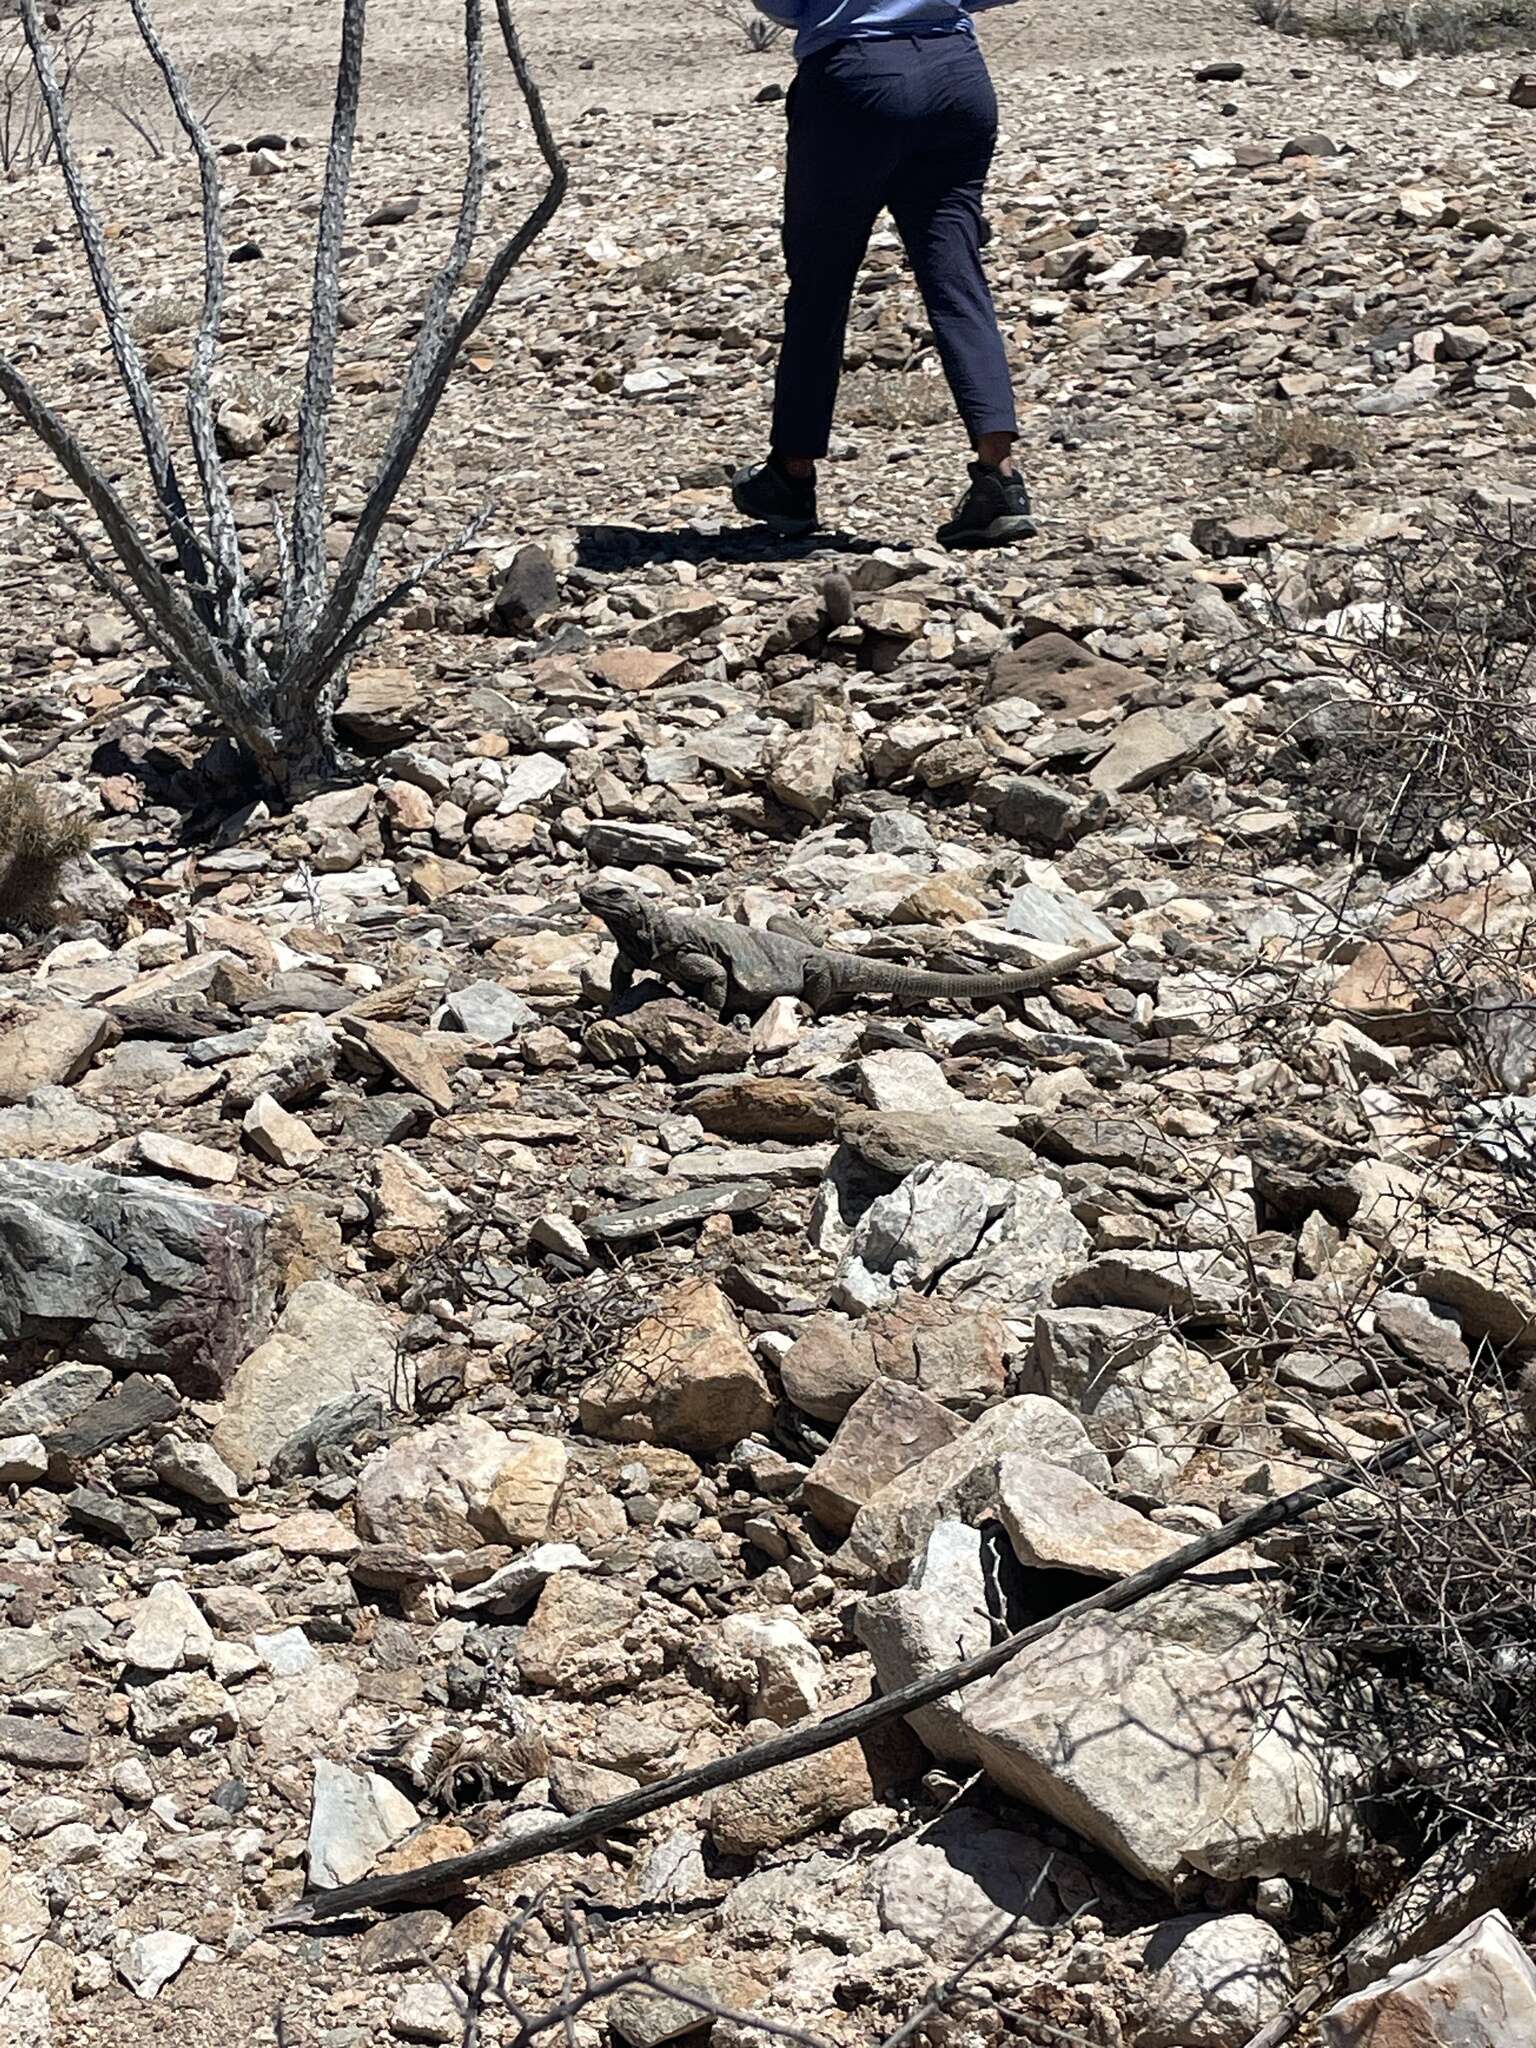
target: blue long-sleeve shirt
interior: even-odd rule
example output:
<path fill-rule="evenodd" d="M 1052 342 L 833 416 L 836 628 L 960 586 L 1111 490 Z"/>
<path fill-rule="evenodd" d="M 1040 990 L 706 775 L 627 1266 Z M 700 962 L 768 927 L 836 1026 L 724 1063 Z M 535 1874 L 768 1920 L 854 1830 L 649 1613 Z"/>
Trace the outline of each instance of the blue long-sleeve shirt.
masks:
<path fill-rule="evenodd" d="M 1009 0 L 754 0 L 759 11 L 780 24 L 796 29 L 795 56 L 801 61 L 832 43 L 852 39 L 869 39 L 902 35 L 971 32 L 970 15 L 985 8 L 1009 4 Z"/>

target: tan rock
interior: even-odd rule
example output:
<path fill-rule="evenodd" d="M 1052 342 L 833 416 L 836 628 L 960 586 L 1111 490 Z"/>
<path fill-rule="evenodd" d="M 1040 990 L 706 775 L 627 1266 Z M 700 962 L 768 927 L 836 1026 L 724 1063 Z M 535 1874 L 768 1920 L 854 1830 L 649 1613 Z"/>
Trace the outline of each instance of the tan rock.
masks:
<path fill-rule="evenodd" d="M 690 1096 L 687 1107 L 708 1131 L 721 1136 L 749 1139 L 824 1139 L 834 1136 L 842 1101 L 833 1090 L 819 1083 L 787 1077 L 767 1076 L 741 1076 Z"/>
<path fill-rule="evenodd" d="M 18 1012 L 0 1034 L 0 1107 L 20 1104 L 37 1089 L 50 1086 L 68 1086 L 84 1074 L 98 1054 L 116 1040 L 119 1027 L 106 1010 L 59 1005 Z"/>
<path fill-rule="evenodd" d="M 439 1111 L 446 1112 L 453 1108 L 455 1099 L 453 1085 L 443 1064 L 418 1036 L 397 1026 L 374 1020 L 353 1021 L 352 1028 L 368 1052 L 409 1089 L 423 1097 Z"/>
<path fill-rule="evenodd" d="M 677 653 L 658 652 L 636 647 L 609 648 L 588 663 L 594 679 L 620 691 L 637 694 L 652 690 L 682 677 L 687 671 L 686 659 Z"/>
<path fill-rule="evenodd" d="M 1007 1454 L 999 1463 L 1001 1518 L 1020 1564 L 1036 1570 L 1059 1570 L 1106 1579 L 1127 1576 L 1170 1555 L 1183 1541 L 1064 1467 L 1022 1454 Z"/>
<path fill-rule="evenodd" d="M 250 1148 L 275 1164 L 293 1170 L 301 1169 L 324 1155 L 327 1147 L 305 1121 L 289 1112 L 269 1094 L 263 1093 L 255 1098 L 242 1119 L 242 1133 Z"/>
<path fill-rule="evenodd" d="M 581 1427 L 592 1435 L 618 1442 L 658 1442 L 698 1452 L 720 1450 L 771 1424 L 774 1406 L 767 1382 L 742 1337 L 731 1305 L 714 1282 L 693 1279 L 674 1291 L 633 1331 L 619 1359 L 588 1382 L 579 1400 Z"/>
<path fill-rule="evenodd" d="M 709 1804 L 706 1825 L 716 1850 L 722 1855 L 751 1856 L 786 1845 L 836 1823 L 848 1814 L 874 1802 L 876 1791 L 868 1758 L 858 1742 L 848 1742 L 816 1756 L 785 1764 L 715 1793 Z"/>
<path fill-rule="evenodd" d="M 858 1512 L 887 1484 L 920 1459 L 955 1440 L 966 1426 L 950 1411 L 919 1390 L 896 1381 L 877 1379 L 854 1401 L 830 1445 L 807 1474 L 802 1490 L 805 1505 L 828 1529 L 846 1535 Z"/>
<path fill-rule="evenodd" d="M 1482 887 L 1417 906 L 1390 921 L 1379 940 L 1367 945 L 1337 980 L 1332 998 L 1335 1009 L 1383 1044 L 1414 1043 L 1446 1039 L 1454 1030 L 1453 1006 L 1446 997 L 1458 989 L 1470 992 L 1480 971 L 1487 972 L 1489 941 L 1521 932 L 1530 915 L 1530 902 L 1491 882 Z"/>
<path fill-rule="evenodd" d="M 170 1134 L 150 1131 L 142 1133 L 137 1141 L 140 1157 L 153 1171 L 189 1180 L 200 1185 L 227 1185 L 238 1178 L 240 1164 L 230 1153 Z"/>
<path fill-rule="evenodd" d="M 1318 2034 L 1323 2048 L 1527 2048 L 1536 2037 L 1536 1968 L 1503 1913 L 1485 1913 L 1441 1946 L 1398 1966 L 1381 1980 L 1339 2002 L 1322 2017 Z"/>
<path fill-rule="evenodd" d="M 498 1472 L 476 1520 L 488 1540 L 518 1547 L 540 1543 L 547 1536 L 566 1483 L 568 1464 L 566 1445 L 559 1439 L 530 1431 L 510 1431 L 512 1452 Z"/>
<path fill-rule="evenodd" d="M 366 1542 L 398 1545 L 417 1551 L 472 1550 L 485 1541 L 523 1545 L 543 1540 L 565 1483 L 566 1455 L 562 1442 L 531 1431 L 502 1432 L 476 1416 L 466 1416 L 410 1433 L 371 1457 L 360 1474 L 355 1511 L 358 1530 Z"/>
<path fill-rule="evenodd" d="M 640 1602 L 632 1587 L 573 1571 L 558 1572 L 546 1582 L 532 1616 L 518 1643 L 515 1656 L 523 1684 L 577 1698 L 596 1697 L 633 1681 L 641 1671 L 626 1639 L 639 1618 Z M 659 1647 L 652 1646 L 649 1662 L 658 1670 L 662 1661 Z"/>

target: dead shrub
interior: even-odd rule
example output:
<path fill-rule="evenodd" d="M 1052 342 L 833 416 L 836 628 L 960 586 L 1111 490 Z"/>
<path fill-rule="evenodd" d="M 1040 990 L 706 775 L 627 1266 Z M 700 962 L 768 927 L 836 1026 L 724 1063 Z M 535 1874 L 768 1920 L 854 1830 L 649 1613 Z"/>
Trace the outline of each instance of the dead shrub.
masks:
<path fill-rule="evenodd" d="M 1248 456 L 1256 468 L 1281 470 L 1289 474 L 1310 474 L 1330 470 L 1351 471 L 1369 466 L 1372 445 L 1362 423 L 1350 418 L 1323 414 L 1304 407 L 1276 405 L 1259 408 L 1249 431 Z"/>

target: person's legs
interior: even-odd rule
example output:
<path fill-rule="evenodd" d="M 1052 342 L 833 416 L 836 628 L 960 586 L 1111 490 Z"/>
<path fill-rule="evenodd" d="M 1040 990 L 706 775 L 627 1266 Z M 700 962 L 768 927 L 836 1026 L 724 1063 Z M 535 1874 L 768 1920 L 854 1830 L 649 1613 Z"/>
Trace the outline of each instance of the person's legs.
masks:
<path fill-rule="evenodd" d="M 1017 422 L 1007 357 L 981 259 L 982 199 L 998 132 L 996 100 L 981 52 L 969 36 L 943 38 L 927 46 L 928 139 L 902 163 L 894 182 L 890 206 L 922 294 L 946 376 L 979 461 L 990 469 L 1006 469 Z"/>
<path fill-rule="evenodd" d="M 827 451 L 843 359 L 847 321 L 853 290 L 896 158 L 898 145 L 879 117 L 879 94 L 868 93 L 859 45 L 847 45 L 810 64 L 795 83 L 790 122 L 783 239 L 789 282 L 773 409 L 772 446 L 780 460 L 805 474 Z"/>

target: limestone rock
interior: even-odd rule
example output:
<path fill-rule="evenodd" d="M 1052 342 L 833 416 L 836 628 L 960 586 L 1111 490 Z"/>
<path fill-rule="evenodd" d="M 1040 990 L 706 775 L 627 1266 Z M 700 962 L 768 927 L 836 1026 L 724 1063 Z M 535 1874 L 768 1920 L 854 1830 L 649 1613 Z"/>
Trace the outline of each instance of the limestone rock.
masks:
<path fill-rule="evenodd" d="M 242 1480 L 249 1480 L 299 1428 L 329 1403 L 368 1388 L 405 1407 L 413 1400 L 411 1367 L 400 1351 L 394 1325 L 382 1309 L 332 1282 L 314 1279 L 296 1288 L 269 1339 L 243 1359 L 230 1384 L 213 1439 L 214 1448 Z"/>
<path fill-rule="evenodd" d="M 986 1649 L 992 1638 L 980 1532 L 962 1522 L 943 1519 L 933 1529 L 906 1585 L 862 1600 L 855 1613 L 855 1632 L 873 1656 L 881 1691 L 889 1693 L 921 1677 L 930 1677 Z M 908 1725 L 933 1755 L 943 1761 L 970 1765 L 975 1753 L 962 1719 L 963 1692 L 908 1715 Z"/>
<path fill-rule="evenodd" d="M 729 1301 L 710 1280 L 693 1280 L 674 1291 L 631 1334 L 619 1359 L 588 1382 L 580 1398 L 580 1424 L 586 1432 L 612 1441 L 665 1444 L 696 1452 L 718 1451 L 770 1426 L 774 1405 L 762 1372 L 743 1340 Z"/>
<path fill-rule="evenodd" d="M 1433 1952 L 1399 1965 L 1378 1982 L 1348 1996 L 1325 2013 L 1318 2025 L 1322 2048 L 1524 2048 L 1536 2035 L 1536 1967 L 1502 1912 L 1485 1913 Z"/>
<path fill-rule="evenodd" d="M 1183 1540 L 1121 1504 L 1069 1469 L 1020 1453 L 1007 1453 L 999 1462 L 1000 1515 L 1018 1562 L 1029 1569 L 1068 1572 L 1091 1578 L 1127 1577 L 1175 1552 Z"/>
<path fill-rule="evenodd" d="M 1292 1971 L 1287 1946 L 1272 1927 L 1248 1914 L 1196 1915 L 1166 1922 L 1155 1930 L 1142 1959 L 1145 2002 L 1149 2017 L 1135 2035 L 1136 2048 L 1245 2048 L 1251 2037 L 1284 2008 L 1292 1989 Z"/>
<path fill-rule="evenodd" d="M 263 1092 L 251 1103 L 242 1120 L 242 1132 L 250 1147 L 279 1166 L 299 1170 L 325 1155 L 326 1145 L 303 1120 L 291 1114 L 270 1094 Z"/>
<path fill-rule="evenodd" d="M 391 1782 L 375 1774 L 357 1772 L 321 1756 L 316 1759 L 307 1853 L 307 1874 L 311 1887 L 330 1887 L 350 1883 L 368 1874 L 382 1852 L 398 1841 L 417 1824 L 417 1815 L 409 1800 Z"/>
<path fill-rule="evenodd" d="M 127 1664 L 134 1669 L 163 1675 L 208 1663 L 213 1653 L 213 1634 L 195 1601 L 183 1586 L 171 1579 L 158 1582 L 143 1603 L 123 1652 Z"/>
<path fill-rule="evenodd" d="M 530 1432 L 506 1434 L 472 1415 L 408 1433 L 370 1459 L 359 1476 L 356 1509 L 358 1531 L 367 1542 L 401 1545 L 418 1551 L 471 1550 L 485 1540 L 520 1545 L 542 1541 L 565 1481 L 566 1455 L 562 1442 Z"/>
<path fill-rule="evenodd" d="M 1048 1928 L 1061 1917 L 1061 1891 L 1083 1875 L 1070 1869 L 1071 1859 L 1052 1853 L 1034 1835 L 994 1825 L 969 1808 L 961 1808 L 921 1834 L 900 1842 L 877 1859 L 874 1872 L 881 1927 L 908 1936 L 931 1958 L 951 1964 L 968 1960 L 1014 1924 Z"/>
<path fill-rule="evenodd" d="M 1192 1581 L 1151 1599 L 1127 1615 L 1099 1614 L 1068 1626 L 971 1690 L 963 1720 L 984 1769 L 1003 1790 L 1057 1817 L 1104 1848 L 1133 1873 L 1172 1890 L 1191 1866 L 1227 1878 L 1315 1873 L 1336 1861 L 1349 1838 L 1350 1817 L 1341 1791 L 1346 1776 L 1323 1755 L 1321 1741 L 1281 1705 L 1282 1682 L 1251 1602 Z"/>
<path fill-rule="evenodd" d="M 329 1081 L 336 1065 L 336 1042 L 332 1031 L 318 1018 L 307 1016 L 270 1025 L 259 1048 L 230 1062 L 226 1069 L 225 1109 L 232 1115 L 243 1115 L 259 1097 L 269 1096 L 286 1109 L 311 1098 Z"/>
<path fill-rule="evenodd" d="M 999 1460 L 1017 1451 L 1064 1466 L 1102 1489 L 1110 1484 L 1109 1464 L 1091 1443 L 1080 1420 L 1058 1403 L 1041 1396 L 1023 1395 L 1001 1403 L 972 1424 L 951 1443 L 929 1453 L 889 1483 L 856 1516 L 850 1539 L 854 1556 L 887 1584 L 902 1582 L 938 1522 L 952 1518 L 975 1526 L 997 1514 L 1000 1498 Z"/>

